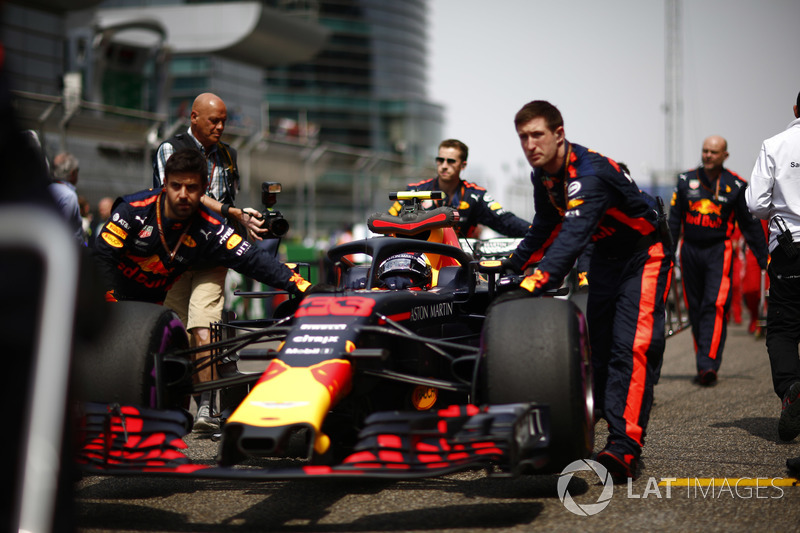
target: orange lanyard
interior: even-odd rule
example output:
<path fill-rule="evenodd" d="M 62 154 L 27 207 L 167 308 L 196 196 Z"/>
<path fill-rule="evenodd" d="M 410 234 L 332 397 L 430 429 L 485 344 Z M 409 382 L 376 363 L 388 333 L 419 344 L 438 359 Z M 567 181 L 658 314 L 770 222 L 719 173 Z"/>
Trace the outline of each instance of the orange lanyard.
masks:
<path fill-rule="evenodd" d="M 719 200 L 719 196 L 720 182 L 723 176 L 721 171 L 720 174 L 716 179 L 715 187 L 714 192 L 714 200 L 718 202 Z M 699 172 L 698 175 L 698 180 L 703 188 L 711 192 L 711 187 L 706 186 L 703 182 L 699 177 Z M 707 177 L 709 176 L 704 173 Z"/>
<path fill-rule="evenodd" d="M 169 261 L 172 262 L 180 246 L 188 232 L 191 222 L 190 220 L 186 225 L 186 227 L 177 242 L 173 250 L 170 250 L 166 243 L 165 234 L 162 223 L 161 206 L 161 198 L 165 192 L 162 191 L 157 198 L 156 204 L 157 214 L 157 224 L 161 243 L 168 255 Z"/>
<path fill-rule="evenodd" d="M 563 172 L 562 180 L 563 184 L 564 197 L 565 207 L 560 207 L 557 203 L 553 193 L 548 190 L 548 198 L 550 202 L 560 215 L 563 217 L 565 213 L 566 207 L 569 203 L 568 198 L 568 190 L 567 177 L 569 173 L 568 165 L 570 165 L 571 145 L 568 145 L 564 161 L 562 168 Z M 549 179 L 557 179 L 557 176 L 555 176 Z"/>

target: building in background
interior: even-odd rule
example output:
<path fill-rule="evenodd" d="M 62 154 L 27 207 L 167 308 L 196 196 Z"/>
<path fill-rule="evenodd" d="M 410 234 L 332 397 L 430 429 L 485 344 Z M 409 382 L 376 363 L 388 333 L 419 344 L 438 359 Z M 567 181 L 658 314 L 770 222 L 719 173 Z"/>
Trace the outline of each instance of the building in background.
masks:
<path fill-rule="evenodd" d="M 151 153 L 162 139 L 187 128 L 191 104 L 197 93 L 212 91 L 227 101 L 229 118 L 224 139 L 238 149 L 243 180 L 240 204 L 259 205 L 261 181 L 280 181 L 285 186 L 277 206 L 292 223 L 291 236 L 320 237 L 346 225 L 365 221 L 367 215 L 388 205 L 387 193 L 414 178 L 428 176 L 442 130 L 443 108 L 426 100 L 427 3 L 423 0 L 392 3 L 375 0 L 272 0 L 261 2 L 184 2 L 172 0 L 17 0 L 4 4 L 1 34 L 20 113 L 26 127 L 40 131 L 50 155 L 67 148 L 81 159 L 81 191 L 94 204 L 101 196 L 122 194 L 151 185 Z"/>
<path fill-rule="evenodd" d="M 326 47 L 310 61 L 266 69 L 265 80 L 270 111 L 271 126 L 291 135 L 318 136 L 321 140 L 337 144 L 407 155 L 420 163 L 431 156 L 432 146 L 438 144 L 443 108 L 426 100 L 427 72 L 427 7 L 426 0 L 407 0 L 403 2 L 387 2 L 379 0 L 319 0 L 318 5 L 318 21 L 332 32 Z"/>

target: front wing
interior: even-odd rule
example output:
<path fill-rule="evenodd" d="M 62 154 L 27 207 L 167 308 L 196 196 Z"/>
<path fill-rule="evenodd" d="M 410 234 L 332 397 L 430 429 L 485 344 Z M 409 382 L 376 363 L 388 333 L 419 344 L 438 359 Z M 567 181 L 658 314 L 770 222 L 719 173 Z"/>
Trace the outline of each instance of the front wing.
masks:
<path fill-rule="evenodd" d="M 453 406 L 441 410 L 424 412 L 379 412 L 367 418 L 354 451 L 341 464 L 330 466 L 305 464 L 295 468 L 220 467 L 192 463 L 183 451 L 188 448 L 182 437 L 188 433 L 190 425 L 184 412 L 159 410 L 139 407 L 90 403 L 84 405 L 81 421 L 77 462 L 86 473 L 98 475 L 149 474 L 216 479 L 276 480 L 315 477 L 347 477 L 404 479 L 437 476 L 478 467 L 496 467 L 501 475 L 515 475 L 545 463 L 550 431 L 549 408 L 534 404 L 513 404 L 478 407 L 473 405 Z"/>

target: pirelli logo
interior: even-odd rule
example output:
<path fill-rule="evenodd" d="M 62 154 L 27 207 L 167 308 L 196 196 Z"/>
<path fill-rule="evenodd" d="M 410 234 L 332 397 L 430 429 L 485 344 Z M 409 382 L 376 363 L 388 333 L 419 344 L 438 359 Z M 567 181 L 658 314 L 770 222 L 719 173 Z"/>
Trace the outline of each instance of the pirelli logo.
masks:
<path fill-rule="evenodd" d="M 112 233 L 124 241 L 127 237 L 128 233 L 113 222 L 108 222 L 105 227 L 105 230 Z"/>

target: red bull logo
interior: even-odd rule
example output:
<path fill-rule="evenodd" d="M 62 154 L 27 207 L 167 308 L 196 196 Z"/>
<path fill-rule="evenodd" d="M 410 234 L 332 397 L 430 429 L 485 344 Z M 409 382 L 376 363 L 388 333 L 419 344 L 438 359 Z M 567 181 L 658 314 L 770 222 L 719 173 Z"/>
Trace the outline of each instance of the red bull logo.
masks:
<path fill-rule="evenodd" d="M 706 215 L 715 214 L 713 215 L 721 216 L 721 210 L 722 206 L 717 204 L 712 201 L 708 199 L 701 199 L 694 202 L 689 201 L 689 210 L 695 213 Z"/>
<path fill-rule="evenodd" d="M 149 272 L 159 275 L 164 276 L 168 275 L 171 272 L 167 269 L 166 269 L 163 263 L 157 255 L 151 256 L 137 261 L 142 271 Z"/>
<path fill-rule="evenodd" d="M 130 257 L 136 264 L 128 267 L 124 263 L 120 263 L 117 267 L 124 276 L 148 288 L 156 288 L 165 286 L 167 284 L 171 270 L 166 268 L 157 256 L 155 255 L 147 258 Z"/>
<path fill-rule="evenodd" d="M 687 224 L 712 228 L 719 228 L 724 222 L 721 211 L 723 205 L 719 205 L 708 199 L 701 199 L 694 202 L 688 202 L 689 210 L 686 215 L 685 222 Z"/>

